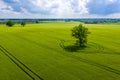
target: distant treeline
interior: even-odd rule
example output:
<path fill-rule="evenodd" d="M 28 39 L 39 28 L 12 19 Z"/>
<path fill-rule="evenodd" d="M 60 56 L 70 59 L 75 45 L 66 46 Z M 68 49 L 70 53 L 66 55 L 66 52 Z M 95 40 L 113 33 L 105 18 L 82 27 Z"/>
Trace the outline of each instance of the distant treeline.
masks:
<path fill-rule="evenodd" d="M 120 19 L 107 19 L 101 18 L 103 19 L 94 18 L 92 19 L 0 19 L 0 24 L 4 24 L 9 20 L 15 21 L 14 22 L 19 24 L 19 23 L 23 22 L 30 23 L 44 23 L 57 22 L 80 22 L 88 24 L 94 24 L 107 23 L 120 23 Z"/>

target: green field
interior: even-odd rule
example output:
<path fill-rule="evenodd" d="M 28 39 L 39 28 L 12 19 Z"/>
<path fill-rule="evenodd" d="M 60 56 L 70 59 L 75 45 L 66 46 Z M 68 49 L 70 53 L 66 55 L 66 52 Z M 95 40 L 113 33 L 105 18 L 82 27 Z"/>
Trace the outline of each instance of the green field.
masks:
<path fill-rule="evenodd" d="M 75 26 L 79 24 L 79 23 L 74 22 L 68 23 L 61 22 L 63 23 L 52 23 L 32 24 L 28 24 L 24 27 L 19 26 L 21 25 L 16 25 L 13 27 L 7 27 L 4 25 L 0 25 L 0 80 L 41 80 L 39 79 L 48 80 L 120 80 L 120 25 L 116 24 L 85 24 L 85 26 L 89 28 L 89 30 L 91 33 L 88 38 L 88 43 L 87 48 L 76 51 L 72 51 L 64 49 L 61 47 L 61 43 L 62 45 L 64 40 L 64 46 L 71 46 L 75 41 L 75 39 L 71 37 L 71 29 Z"/>

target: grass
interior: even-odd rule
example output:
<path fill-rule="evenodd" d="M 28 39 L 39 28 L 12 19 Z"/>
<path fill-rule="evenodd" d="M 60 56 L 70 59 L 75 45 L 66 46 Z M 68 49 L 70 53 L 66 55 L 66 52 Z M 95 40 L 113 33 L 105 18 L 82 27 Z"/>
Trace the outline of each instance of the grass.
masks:
<path fill-rule="evenodd" d="M 79 23 L 74 22 L 68 23 L 61 22 L 63 23 L 52 23 L 32 24 L 28 24 L 24 27 L 20 27 L 20 25 L 15 25 L 15 27 L 7 27 L 4 25 L 0 25 L 0 75 L 0 79 L 3 80 L 29 80 L 34 78 L 36 80 L 67 80 L 119 80 L 120 78 L 120 35 L 120 29 L 119 25 L 115 24 L 85 24 L 86 27 L 88 27 L 91 33 L 88 38 L 88 43 L 87 48 L 76 51 L 71 52 L 64 49 L 60 46 L 61 42 L 64 41 L 64 45 L 67 46 L 72 45 L 75 41 L 75 39 L 71 37 L 71 29 L 75 26 L 79 24 Z M 12 60 L 9 59 L 11 58 Z"/>

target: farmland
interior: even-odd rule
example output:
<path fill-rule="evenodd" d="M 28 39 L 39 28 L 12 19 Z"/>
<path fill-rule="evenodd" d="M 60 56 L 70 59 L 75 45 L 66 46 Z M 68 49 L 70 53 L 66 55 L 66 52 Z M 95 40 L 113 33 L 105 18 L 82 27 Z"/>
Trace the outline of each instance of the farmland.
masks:
<path fill-rule="evenodd" d="M 71 38 L 71 29 L 75 26 L 80 24 L 77 22 L 72 22 L 64 23 L 66 22 L 62 22 L 60 23 L 50 23 L 32 24 L 28 24 L 24 27 L 21 27 L 21 25 L 17 24 L 13 27 L 8 27 L 5 25 L 0 24 L 0 80 L 120 80 L 120 25 L 116 24 L 84 24 L 89 30 L 91 33 L 88 37 L 88 43 L 86 48 L 76 51 L 70 51 L 66 50 L 61 47 L 62 41 L 64 41 L 64 45 L 66 46 L 70 46 L 71 45 L 75 42 L 75 38 Z"/>

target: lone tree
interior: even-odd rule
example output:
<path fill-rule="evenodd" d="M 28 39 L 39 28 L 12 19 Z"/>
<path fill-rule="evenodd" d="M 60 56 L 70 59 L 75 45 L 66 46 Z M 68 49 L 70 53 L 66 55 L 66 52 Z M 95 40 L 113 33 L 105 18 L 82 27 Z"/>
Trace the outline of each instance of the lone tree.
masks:
<path fill-rule="evenodd" d="M 6 22 L 6 25 L 10 27 L 12 27 L 15 23 L 12 21 L 10 20 Z"/>
<path fill-rule="evenodd" d="M 24 27 L 26 24 L 27 23 L 23 22 L 20 24 Z"/>
<path fill-rule="evenodd" d="M 37 23 L 39 23 L 39 21 L 34 22 Z"/>
<path fill-rule="evenodd" d="M 89 29 L 85 27 L 81 24 L 79 26 L 75 26 L 72 30 L 72 36 L 76 38 L 77 38 L 76 44 L 81 47 L 85 47 L 87 43 L 87 38 L 88 34 L 89 34 L 91 33 L 87 30 Z"/>

